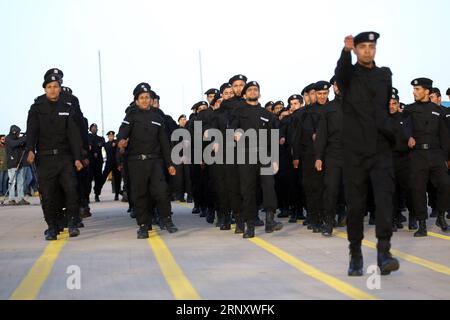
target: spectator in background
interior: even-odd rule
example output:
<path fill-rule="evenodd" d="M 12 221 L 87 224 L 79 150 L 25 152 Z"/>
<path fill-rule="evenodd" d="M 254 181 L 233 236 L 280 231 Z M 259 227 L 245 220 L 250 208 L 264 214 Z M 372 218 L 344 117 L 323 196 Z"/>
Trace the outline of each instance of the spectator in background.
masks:
<path fill-rule="evenodd" d="M 21 130 L 17 125 L 11 126 L 9 135 L 6 138 L 7 162 L 8 172 L 10 184 L 10 191 L 8 195 L 9 200 L 8 205 L 28 205 L 31 204 L 24 199 L 24 171 L 22 167 L 22 164 L 25 147 L 26 139 L 24 136 L 20 137 Z M 17 198 L 16 196 L 15 189 L 17 189 Z"/>
<path fill-rule="evenodd" d="M 8 184 L 7 186 L 8 178 L 7 155 L 6 148 L 6 139 L 5 135 L 0 135 L 0 196 L 4 196 L 6 193 L 8 189 Z"/>

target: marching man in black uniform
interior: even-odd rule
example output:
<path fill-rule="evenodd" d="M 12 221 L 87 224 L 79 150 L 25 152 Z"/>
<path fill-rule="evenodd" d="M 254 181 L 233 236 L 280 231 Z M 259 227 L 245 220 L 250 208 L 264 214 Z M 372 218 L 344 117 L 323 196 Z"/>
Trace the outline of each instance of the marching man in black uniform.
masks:
<path fill-rule="evenodd" d="M 82 143 L 79 130 L 73 118 L 73 110 L 70 104 L 60 99 L 61 89 L 61 78 L 55 74 L 48 74 L 42 86 L 45 90 L 46 99 L 40 99 L 31 106 L 28 116 L 27 125 L 27 146 L 28 154 L 27 159 L 28 163 L 33 164 L 36 158 L 37 166 L 37 171 L 42 199 L 42 206 L 45 219 L 48 225 L 48 229 L 46 233 L 46 240 L 57 240 L 57 228 L 56 223 L 60 200 L 55 197 L 59 188 L 63 190 L 68 219 L 69 237 L 77 237 L 80 233 L 77 227 L 79 216 L 79 202 L 77 190 L 77 182 L 74 167 L 80 172 L 83 168 L 81 157 Z"/>
<path fill-rule="evenodd" d="M 113 175 L 114 189 L 115 196 L 114 201 L 119 201 L 119 195 L 121 187 L 121 173 L 118 168 L 119 166 L 117 162 L 117 141 L 115 138 L 115 131 L 110 131 L 107 133 L 108 141 L 105 145 L 105 148 L 107 156 L 106 164 L 103 172 L 102 179 L 102 186 L 100 189 L 99 196 L 101 193 L 101 191 L 111 171 Z"/>
<path fill-rule="evenodd" d="M 132 109 L 126 116 L 121 126 L 118 134 L 119 148 L 128 148 L 128 163 L 132 197 L 139 227 L 138 233 L 138 239 L 145 239 L 149 237 L 148 232 L 151 228 L 151 218 L 149 214 L 150 197 L 155 201 L 161 221 L 161 225 L 172 234 L 178 230 L 173 223 L 170 214 L 171 209 L 168 188 L 163 170 L 167 170 L 172 177 L 176 174 L 176 169 L 172 164 L 170 152 L 170 145 L 164 125 L 164 120 L 156 113 L 151 111 L 152 98 L 150 94 L 151 86 L 146 83 L 141 83 L 133 91 L 134 98 L 137 108 Z"/>
<path fill-rule="evenodd" d="M 410 83 L 414 88 L 414 93 L 415 103 L 406 107 L 404 112 L 411 116 L 412 128 L 412 135 L 409 139 L 408 144 L 411 149 L 411 176 L 412 204 L 414 213 L 419 222 L 419 230 L 413 235 L 416 237 L 423 237 L 427 236 L 427 230 L 426 221 L 428 217 L 428 213 L 426 191 L 429 178 L 437 191 L 437 204 L 438 216 L 435 224 L 445 232 L 450 231 L 449 227 L 445 219 L 445 211 L 449 208 L 450 194 L 450 178 L 446 162 L 448 161 L 449 133 L 445 121 L 445 114 L 441 107 L 430 101 L 430 94 L 433 82 L 429 79 L 425 78 L 417 78 Z"/>
<path fill-rule="evenodd" d="M 245 238 L 251 238 L 255 237 L 255 228 L 256 216 L 258 211 L 257 206 L 256 192 L 259 177 L 263 195 L 263 206 L 266 211 L 266 216 L 265 231 L 268 233 L 281 230 L 283 226 L 280 222 L 276 222 L 274 218 L 277 202 L 274 184 L 274 175 L 263 175 L 260 171 L 262 167 L 267 167 L 268 164 L 261 164 L 258 151 L 260 151 L 263 144 L 267 142 L 267 150 L 271 153 L 270 139 L 271 129 L 278 129 L 274 127 L 275 120 L 272 114 L 265 109 L 259 104 L 260 92 L 260 87 L 257 82 L 253 81 L 246 84 L 241 93 L 245 98 L 245 104 L 236 110 L 235 118 L 230 126 L 236 130 L 235 139 L 238 143 L 237 148 L 243 147 L 239 142 L 242 139 L 246 139 L 246 132 L 250 129 L 256 130 L 258 135 L 258 130 L 267 130 L 268 141 L 260 141 L 258 137 L 257 145 L 255 149 L 245 140 L 243 144 L 245 149 L 245 164 L 237 164 L 240 181 L 240 191 L 242 195 L 242 217 L 247 227 L 243 236 Z M 256 156 L 257 164 L 252 164 L 250 160 L 252 154 Z M 269 164 L 274 166 L 274 173 L 278 171 L 278 163 L 273 162 Z M 278 148 L 278 144 L 274 147 Z"/>
<path fill-rule="evenodd" d="M 344 156 L 344 183 L 348 207 L 348 218 L 347 227 L 350 246 L 350 263 L 348 271 L 348 276 L 363 276 L 363 260 L 361 245 L 364 235 L 363 221 L 366 210 L 366 203 L 369 179 L 373 188 L 376 210 L 376 230 L 378 257 L 378 265 L 383 276 L 399 269 L 399 262 L 390 254 L 392 231 L 392 219 L 394 186 L 391 142 L 395 140 L 389 116 L 389 103 L 392 90 L 392 72 L 387 68 L 380 68 L 375 65 L 376 45 L 379 34 L 375 32 L 365 32 L 354 37 L 349 35 L 345 39 L 345 45 L 335 71 L 337 84 L 342 93 L 343 101 L 343 126 L 342 136 Z M 352 64 L 352 51 L 357 55 L 357 64 Z"/>
<path fill-rule="evenodd" d="M 96 202 L 100 202 L 99 196 L 100 196 L 102 185 L 102 179 L 103 157 L 102 150 L 105 145 L 105 139 L 97 135 L 98 130 L 98 126 L 94 122 L 90 127 L 91 134 L 89 134 L 89 144 L 90 152 L 89 150 L 90 160 L 90 183 L 92 187 L 92 181 L 95 181 L 94 189 L 95 199 Z"/>

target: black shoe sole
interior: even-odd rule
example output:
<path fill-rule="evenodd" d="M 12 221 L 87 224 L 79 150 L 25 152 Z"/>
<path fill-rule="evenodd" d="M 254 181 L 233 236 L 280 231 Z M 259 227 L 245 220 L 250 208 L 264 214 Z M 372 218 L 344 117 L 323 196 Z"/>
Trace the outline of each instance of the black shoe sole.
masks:
<path fill-rule="evenodd" d="M 398 261 L 394 260 L 392 262 L 388 264 L 381 268 L 380 266 L 381 275 L 383 276 L 390 275 L 392 271 L 393 272 L 398 271 L 400 266 Z"/>
<path fill-rule="evenodd" d="M 348 276 L 351 277 L 362 277 L 363 275 L 363 271 L 361 268 L 360 270 L 356 270 L 351 272 L 349 270 L 348 272 Z"/>

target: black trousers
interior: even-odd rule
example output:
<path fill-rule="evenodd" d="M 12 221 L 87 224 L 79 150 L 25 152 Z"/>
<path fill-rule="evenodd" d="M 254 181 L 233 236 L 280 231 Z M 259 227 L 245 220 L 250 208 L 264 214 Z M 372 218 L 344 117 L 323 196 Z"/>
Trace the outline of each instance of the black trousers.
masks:
<path fill-rule="evenodd" d="M 327 158 L 324 163 L 324 191 L 323 195 L 324 207 L 324 218 L 328 223 L 332 222 L 335 216 L 337 211 L 337 207 L 339 203 L 339 196 L 343 187 L 343 162 L 336 159 L 331 158 Z"/>
<path fill-rule="evenodd" d="M 312 224 L 316 224 L 320 223 L 323 215 L 323 195 L 324 187 L 323 172 L 318 172 L 315 168 L 315 156 L 304 156 L 301 161 L 302 161 L 303 188 L 304 188 L 307 206 L 307 209 L 309 220 Z"/>
<path fill-rule="evenodd" d="M 254 223 L 258 210 L 257 205 L 257 187 L 262 189 L 263 206 L 266 211 L 275 211 L 277 206 L 277 200 L 275 190 L 275 181 L 273 175 L 261 175 L 261 165 L 257 164 L 243 164 L 238 166 L 238 170 L 240 182 L 240 192 L 242 196 L 242 200 L 241 213 L 243 221 L 249 223 Z"/>
<path fill-rule="evenodd" d="M 77 188 L 80 198 L 80 205 L 83 209 L 89 206 L 89 197 L 90 189 L 89 174 L 89 170 L 88 168 L 84 168 L 84 169 L 77 173 L 78 188 Z"/>
<path fill-rule="evenodd" d="M 351 245 L 355 247 L 361 246 L 362 241 L 364 237 L 364 228 L 363 223 L 365 214 L 367 210 L 368 185 L 370 180 L 373 189 L 375 208 L 376 237 L 380 240 L 385 240 L 390 241 L 392 234 L 392 218 L 393 206 L 394 184 L 394 178 L 392 154 L 389 150 L 378 154 L 371 158 L 360 158 L 351 154 L 345 154 L 344 167 L 344 185 L 346 196 L 348 217 L 347 222 L 348 239 Z"/>
<path fill-rule="evenodd" d="M 395 154 L 393 159 L 394 163 L 395 187 L 395 192 L 393 200 L 393 217 L 398 219 L 401 212 L 400 211 L 404 196 L 406 199 L 406 206 L 411 213 L 413 212 L 411 200 L 410 183 L 410 160 L 409 153 L 405 154 Z"/>
<path fill-rule="evenodd" d="M 149 160 L 145 160 L 129 161 L 128 164 L 130 180 L 131 194 L 133 198 L 134 209 L 137 217 L 137 225 L 151 225 L 150 210 L 151 203 L 154 201 L 159 214 L 162 219 L 169 217 L 171 208 L 167 185 L 163 170 L 165 170 L 162 159 L 151 159 Z"/>
<path fill-rule="evenodd" d="M 175 166 L 177 173 L 176 171 L 175 182 L 175 193 L 178 195 L 183 195 L 186 193 L 190 195 L 192 195 L 191 169 L 191 165 L 181 164 Z"/>
<path fill-rule="evenodd" d="M 192 185 L 193 193 L 194 205 L 199 208 L 207 208 L 207 181 L 208 183 L 207 174 L 207 168 L 208 167 L 196 164 L 193 164 L 191 168 L 191 173 Z"/>
<path fill-rule="evenodd" d="M 103 162 L 101 161 L 95 160 L 97 161 L 92 161 L 89 166 L 90 171 L 89 174 L 89 179 L 90 185 L 89 189 L 90 193 L 92 188 L 92 182 L 95 181 L 94 190 L 95 195 L 100 195 L 102 186 L 102 181 L 103 179 L 102 174 Z"/>
<path fill-rule="evenodd" d="M 450 177 L 448 174 L 448 169 L 446 165 L 445 158 L 441 150 L 414 150 L 410 153 L 411 161 L 411 170 L 410 175 L 412 204 L 415 217 L 419 220 L 426 220 L 428 216 L 427 199 L 426 194 L 428 181 L 430 180 L 436 190 L 436 209 L 440 212 L 445 212 L 450 207 L 449 203 L 450 199 Z"/>
<path fill-rule="evenodd" d="M 121 173 L 118 169 L 115 163 L 107 162 L 106 163 L 102 176 L 101 186 L 98 195 L 100 195 L 103 187 L 108 177 L 111 172 L 113 173 L 114 185 L 114 192 L 116 196 L 120 193 L 121 185 L 121 179 L 122 181 Z"/>
<path fill-rule="evenodd" d="M 71 156 L 59 156 L 40 156 L 37 163 L 37 170 L 39 182 L 39 190 L 42 196 L 42 206 L 45 220 L 50 227 L 55 224 L 61 209 L 61 200 L 63 196 L 65 200 L 63 205 L 66 209 L 69 226 L 74 226 L 79 218 L 79 201 L 77 189 L 77 180 L 74 167 L 74 162 Z"/>

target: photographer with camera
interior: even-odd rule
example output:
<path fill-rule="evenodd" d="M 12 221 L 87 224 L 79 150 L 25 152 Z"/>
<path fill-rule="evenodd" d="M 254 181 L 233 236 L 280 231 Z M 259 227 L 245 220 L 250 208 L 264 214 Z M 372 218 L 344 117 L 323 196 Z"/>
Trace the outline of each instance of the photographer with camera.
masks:
<path fill-rule="evenodd" d="M 24 154 L 26 139 L 25 137 L 20 135 L 21 129 L 15 125 L 11 125 L 10 132 L 6 139 L 7 164 L 8 170 L 9 182 L 8 205 L 28 205 L 31 204 L 24 199 L 24 172 L 22 164 Z M 16 188 L 17 190 L 17 197 L 16 194 Z"/>

